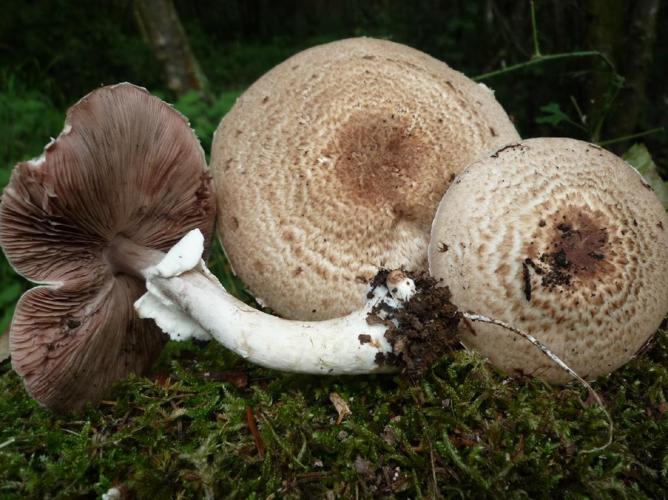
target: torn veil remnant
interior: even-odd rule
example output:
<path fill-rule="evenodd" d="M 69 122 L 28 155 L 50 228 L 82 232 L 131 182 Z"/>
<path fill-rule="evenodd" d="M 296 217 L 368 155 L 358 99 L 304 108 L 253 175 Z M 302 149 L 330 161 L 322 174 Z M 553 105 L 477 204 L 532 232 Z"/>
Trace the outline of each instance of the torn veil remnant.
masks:
<path fill-rule="evenodd" d="M 213 225 L 215 203 L 203 152 L 184 116 L 143 89 L 127 83 L 96 89 L 69 109 L 62 134 L 46 146 L 40 159 L 18 163 L 2 196 L 0 211 L 0 243 L 10 264 L 24 277 L 41 284 L 25 293 L 19 301 L 10 330 L 11 365 L 23 379 L 29 393 L 42 404 L 57 411 L 81 408 L 87 401 L 95 401 L 114 382 L 133 372 L 141 372 L 159 355 L 163 341 L 160 330 L 151 322 L 137 318 L 132 303 L 145 292 L 144 280 L 126 272 L 129 268 L 155 265 L 162 254 L 154 251 L 170 249 L 187 231 L 198 227 L 209 241 Z"/>
<path fill-rule="evenodd" d="M 362 306 L 365 287 L 380 268 L 425 271 L 429 230 L 438 202 L 456 174 L 472 161 L 509 142 L 520 140 L 517 132 L 490 89 L 471 80 L 448 65 L 410 47 L 384 40 L 355 38 L 313 47 L 292 57 L 265 74 L 242 95 L 217 128 L 211 154 L 211 169 L 215 180 L 219 212 L 218 231 L 233 268 L 250 291 L 281 316 L 305 320 L 326 319 L 344 315 Z"/>

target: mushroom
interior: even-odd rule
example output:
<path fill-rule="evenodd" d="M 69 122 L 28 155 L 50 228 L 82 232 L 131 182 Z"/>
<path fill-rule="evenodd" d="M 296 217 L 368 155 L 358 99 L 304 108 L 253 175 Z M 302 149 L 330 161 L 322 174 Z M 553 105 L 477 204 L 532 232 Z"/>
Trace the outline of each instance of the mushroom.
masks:
<path fill-rule="evenodd" d="M 260 302 L 285 317 L 305 320 L 326 319 L 344 315 L 362 306 L 366 284 L 382 267 L 426 270 L 429 229 L 438 203 L 453 178 L 470 162 L 509 142 L 520 140 L 517 132 L 490 89 L 471 80 L 444 63 L 414 49 L 385 40 L 355 38 L 313 47 L 292 57 L 265 74 L 242 95 L 217 128 L 211 154 L 211 168 L 216 186 L 219 213 L 218 232 L 234 271 Z"/>
<path fill-rule="evenodd" d="M 151 322 L 137 318 L 132 303 L 145 292 L 144 281 L 124 271 L 138 266 L 143 267 L 156 263 L 162 254 L 151 252 L 171 248 L 185 232 L 198 227 L 209 241 L 213 226 L 215 203 L 203 151 L 183 115 L 142 89 L 126 83 L 97 89 L 69 109 L 62 133 L 47 145 L 41 157 L 18 164 L 2 196 L 0 211 L 0 243 L 9 262 L 19 274 L 41 285 L 26 292 L 19 301 L 10 331 L 11 363 L 33 397 L 42 404 L 56 411 L 81 408 L 85 402 L 96 400 L 114 382 L 133 372 L 141 373 L 159 355 L 163 341 L 159 329 Z"/>
<path fill-rule="evenodd" d="M 656 331 L 668 311 L 668 215 L 645 180 L 626 162 L 597 146 L 571 139 L 540 137 L 509 145 L 468 167 L 451 186 L 440 203 L 432 228 L 429 257 L 431 275 L 449 285 L 453 301 L 462 310 L 472 310 L 507 322 L 539 339 L 578 373 L 589 380 L 612 371 L 630 360 Z M 494 365 L 506 371 L 521 371 L 551 382 L 566 382 L 567 375 L 539 354 L 532 346 L 518 341 L 505 330 L 489 324 L 467 325 L 461 329 L 463 343 L 488 357 Z"/>

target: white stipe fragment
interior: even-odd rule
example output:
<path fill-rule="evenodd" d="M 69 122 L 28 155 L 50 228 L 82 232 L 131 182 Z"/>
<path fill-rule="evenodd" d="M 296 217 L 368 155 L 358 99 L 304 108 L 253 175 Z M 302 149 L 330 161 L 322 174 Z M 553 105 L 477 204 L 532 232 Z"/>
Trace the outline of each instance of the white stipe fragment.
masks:
<path fill-rule="evenodd" d="M 183 312 L 177 305 L 170 301 L 165 302 L 157 295 L 150 293 L 146 293 L 135 302 L 134 306 L 140 318 L 149 319 L 153 319 L 160 329 L 169 335 L 171 340 L 180 341 L 184 341 L 190 338 L 195 338 L 201 340 L 211 340 L 211 336 L 195 321 Z"/>
<path fill-rule="evenodd" d="M 395 270 L 390 272 L 387 279 L 387 283 L 391 296 L 396 300 L 401 303 L 409 301 L 413 297 L 416 292 L 416 287 L 414 281 L 403 272 L 399 270 Z"/>
<path fill-rule="evenodd" d="M 160 277 L 167 278 L 177 276 L 187 271 L 194 269 L 200 263 L 204 248 L 204 238 L 202 234 L 197 228 L 187 233 L 166 255 L 152 270 Z"/>
<path fill-rule="evenodd" d="M 119 489 L 115 487 L 111 487 L 106 493 L 102 494 L 101 499 L 102 500 L 119 500 L 123 497 Z"/>

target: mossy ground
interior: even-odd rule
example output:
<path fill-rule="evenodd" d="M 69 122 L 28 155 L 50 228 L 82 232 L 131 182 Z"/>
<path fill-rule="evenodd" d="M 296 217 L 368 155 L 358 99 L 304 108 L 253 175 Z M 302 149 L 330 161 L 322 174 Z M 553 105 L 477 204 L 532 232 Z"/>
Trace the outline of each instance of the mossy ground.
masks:
<path fill-rule="evenodd" d="M 508 379 L 490 369 L 479 356 L 463 351 L 453 352 L 418 381 L 396 376 L 333 378 L 281 374 L 249 365 L 217 345 L 169 344 L 159 364 L 145 377 L 135 377 L 117 385 L 107 399 L 77 415 L 56 416 L 37 406 L 27 395 L 6 360 L 0 366 L 0 498 L 86 498 L 101 494 L 116 485 L 131 498 L 245 498 L 400 497 L 411 498 L 468 497 L 663 498 L 668 490 L 668 411 L 665 392 L 668 387 L 668 333 L 660 332 L 652 348 L 620 371 L 596 383 L 615 422 L 614 443 L 602 453 L 582 453 L 606 440 L 606 420 L 598 407 L 585 403 L 585 392 L 578 387 L 554 388 L 532 379 Z M 337 425 L 337 411 L 329 398 L 331 392 L 339 393 L 353 412 Z M 257 443 L 247 423 L 252 412 L 261 443 Z"/>

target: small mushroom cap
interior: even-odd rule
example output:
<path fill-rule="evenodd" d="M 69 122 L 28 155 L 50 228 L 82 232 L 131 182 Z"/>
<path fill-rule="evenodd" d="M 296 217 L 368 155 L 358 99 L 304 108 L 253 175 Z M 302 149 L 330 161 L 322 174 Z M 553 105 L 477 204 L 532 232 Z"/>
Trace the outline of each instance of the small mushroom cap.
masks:
<path fill-rule="evenodd" d="M 462 310 L 474 311 L 506 322 L 535 336 L 580 375 L 590 379 L 610 372 L 629 361 L 655 332 L 668 310 L 668 216 L 650 187 L 629 164 L 598 146 L 570 139 L 545 138 L 528 140 L 502 148 L 488 158 L 475 162 L 459 175 L 441 201 L 433 225 L 429 250 L 430 272 L 450 287 L 453 302 Z M 475 324 L 462 328 L 463 342 L 489 358 L 494 365 L 508 372 L 518 371 L 560 384 L 571 378 L 530 344 L 497 326 Z"/>
<path fill-rule="evenodd" d="M 437 206 L 451 179 L 472 160 L 520 137 L 488 87 L 476 84 L 444 63 L 414 49 L 392 42 L 359 37 L 318 46 L 297 54 L 268 72 L 247 90 L 221 122 L 213 143 L 211 165 L 216 185 L 219 213 L 218 232 L 235 272 L 255 295 L 280 315 L 298 319 L 323 319 L 343 315 L 361 306 L 366 285 L 381 267 L 425 270 L 430 225 Z"/>
<path fill-rule="evenodd" d="M 48 284 L 27 291 L 19 301 L 9 334 L 13 368 L 23 379 L 30 394 L 42 404 L 54 410 L 79 409 L 85 402 L 97 399 L 110 384 L 132 372 L 141 372 L 161 353 L 161 333 L 150 321 L 137 319 L 132 303 L 145 292 L 143 280 L 118 272 L 108 261 L 105 253 L 115 237 L 121 236 L 149 248 L 167 251 L 188 229 L 199 228 L 209 237 L 213 229 L 215 203 L 203 152 L 187 122 L 179 113 L 143 89 L 126 83 L 95 90 L 68 110 L 64 131 L 46 147 L 42 157 L 17 164 L 0 206 L 0 244 L 15 270 L 32 281 Z"/>

